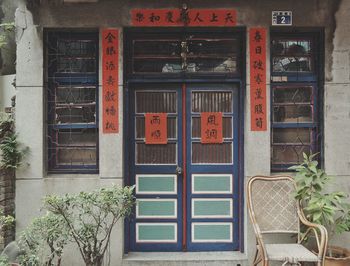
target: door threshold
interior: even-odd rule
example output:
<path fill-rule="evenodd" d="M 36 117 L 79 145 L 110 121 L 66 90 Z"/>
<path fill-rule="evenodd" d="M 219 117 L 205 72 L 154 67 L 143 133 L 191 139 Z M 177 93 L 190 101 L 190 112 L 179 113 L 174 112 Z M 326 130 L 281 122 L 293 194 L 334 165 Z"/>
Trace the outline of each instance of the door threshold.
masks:
<path fill-rule="evenodd" d="M 239 264 L 239 261 L 246 262 L 248 258 L 246 254 L 239 251 L 219 251 L 217 252 L 213 251 L 208 252 L 131 252 L 123 256 L 123 261 L 132 261 L 136 262 L 141 261 L 157 261 L 161 262 L 170 261 L 178 261 L 176 262 L 183 261 L 228 261 L 232 262 L 235 261 Z"/>

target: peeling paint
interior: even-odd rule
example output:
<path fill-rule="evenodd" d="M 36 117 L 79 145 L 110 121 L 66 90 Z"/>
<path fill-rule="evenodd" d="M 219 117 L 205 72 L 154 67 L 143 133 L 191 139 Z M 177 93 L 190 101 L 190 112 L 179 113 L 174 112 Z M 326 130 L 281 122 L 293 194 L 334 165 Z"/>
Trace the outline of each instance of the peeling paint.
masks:
<path fill-rule="evenodd" d="M 7 75 L 15 73 L 15 66 L 16 54 L 14 36 L 14 32 L 6 32 L 5 34 L 7 38 L 7 45 L 1 49 L 0 58 L 0 71 L 2 75 Z M 3 23 L 13 22 L 14 18 L 14 13 L 16 6 L 15 0 L 2 0 L 0 3 L 0 22 Z M 3 30 L 0 31 L 4 34 Z"/>
<path fill-rule="evenodd" d="M 332 72 L 333 62 L 333 56 L 334 44 L 335 32 L 337 27 L 336 18 L 337 13 L 341 4 L 342 0 L 333 0 L 335 1 L 330 1 L 330 14 L 331 12 L 329 27 L 328 25 L 328 29 L 326 27 L 326 34 L 328 30 L 328 33 L 326 36 L 325 40 L 328 45 L 326 45 L 326 51 L 325 70 L 325 79 L 328 83 L 329 82 L 333 80 Z"/>

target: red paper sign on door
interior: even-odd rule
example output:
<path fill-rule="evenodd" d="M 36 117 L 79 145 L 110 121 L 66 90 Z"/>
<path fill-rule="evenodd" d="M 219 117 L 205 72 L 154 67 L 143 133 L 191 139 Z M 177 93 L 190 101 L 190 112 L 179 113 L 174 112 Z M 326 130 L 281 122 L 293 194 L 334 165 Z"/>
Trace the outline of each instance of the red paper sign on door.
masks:
<path fill-rule="evenodd" d="M 266 28 L 251 28 L 249 32 L 250 58 L 250 84 L 251 124 L 251 131 L 266 131 L 267 127 L 266 108 Z"/>
<path fill-rule="evenodd" d="M 223 143 L 223 136 L 222 117 L 222 113 L 220 112 L 202 112 L 201 115 L 201 143 L 205 144 L 206 143 Z"/>
<path fill-rule="evenodd" d="M 103 100 L 102 98 L 103 117 L 102 121 L 103 127 L 103 133 L 119 133 L 119 114 L 118 110 L 119 106 L 118 91 L 118 55 L 119 51 L 118 46 L 119 33 L 118 30 L 112 29 L 104 29 L 102 32 L 102 48 L 103 52 L 102 57 L 102 67 L 103 89 Z"/>
<path fill-rule="evenodd" d="M 146 113 L 145 116 L 145 140 L 146 144 L 167 144 L 167 114 L 165 113 Z"/>

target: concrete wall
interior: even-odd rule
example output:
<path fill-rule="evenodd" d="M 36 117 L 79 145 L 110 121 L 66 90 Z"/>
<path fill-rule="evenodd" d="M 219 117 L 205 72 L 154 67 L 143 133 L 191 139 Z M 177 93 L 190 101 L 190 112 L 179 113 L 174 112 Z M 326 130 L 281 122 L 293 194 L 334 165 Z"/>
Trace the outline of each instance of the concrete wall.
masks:
<path fill-rule="evenodd" d="M 327 173 L 336 177 L 336 181 L 333 188 L 338 191 L 343 190 L 350 192 L 350 29 L 348 25 L 348 19 L 350 12 L 350 1 L 342 1 L 336 14 L 336 27 L 333 41 L 334 49 L 332 53 L 333 61 L 331 72 L 331 78 L 325 84 L 325 109 L 324 113 L 325 119 L 325 128 L 324 132 L 325 144 L 325 169 Z M 336 244 L 350 248 L 350 232 L 341 235 L 333 240 Z"/>
<path fill-rule="evenodd" d="M 0 112 L 4 112 L 5 107 L 11 107 L 11 98 L 16 95 L 16 91 L 13 83 L 15 82 L 15 75 L 7 75 L 3 76 L 0 76 Z"/>
<path fill-rule="evenodd" d="M 122 184 L 123 174 L 122 166 L 123 162 L 123 135 L 99 135 L 100 143 L 100 175 L 47 175 L 45 168 L 45 129 L 43 63 L 43 28 L 80 27 L 116 27 L 121 28 L 130 25 L 129 12 L 131 8 L 179 8 L 179 2 L 174 0 L 164 1 L 121 1 L 101 0 L 97 3 L 83 4 L 49 5 L 46 1 L 39 7 L 28 10 L 23 0 L 16 12 L 17 38 L 17 98 L 16 121 L 21 141 L 30 148 L 30 154 L 27 158 L 29 165 L 17 172 L 17 231 L 22 230 L 32 218 L 39 214 L 40 202 L 41 197 L 49 193 L 62 193 L 89 190 L 112 183 Z M 236 8 L 238 16 L 238 25 L 248 27 L 261 26 L 269 28 L 271 24 L 271 10 L 293 10 L 293 26 L 314 27 L 325 27 L 325 112 L 324 116 L 325 162 L 326 171 L 337 177 L 337 188 L 345 188 L 350 192 L 350 141 L 349 137 L 350 129 L 350 77 L 349 64 L 350 34 L 347 22 L 350 9 L 350 2 L 337 0 L 296 0 L 292 2 L 275 0 L 264 1 L 244 0 L 231 1 L 227 0 L 206 1 L 200 0 L 189 1 L 189 8 Z M 245 163 L 245 180 L 256 174 L 270 175 L 270 130 L 263 132 L 251 132 L 249 128 L 250 123 L 249 88 L 249 67 L 247 62 L 247 82 L 245 104 L 245 141 L 244 145 Z M 228 262 L 216 262 L 216 266 L 228 264 L 231 258 L 242 265 L 252 265 L 247 261 L 255 250 L 255 241 L 245 214 L 245 254 L 235 254 L 227 259 Z M 122 261 L 122 229 L 120 225 L 112 244 L 113 265 L 120 265 Z M 193 257 L 187 258 L 180 257 L 184 265 L 215 265 L 215 259 L 221 255 L 217 253 L 205 261 L 200 262 Z M 140 260 L 124 260 L 125 265 L 144 265 L 143 256 Z M 79 265 L 79 257 L 67 255 L 66 265 L 73 265 L 73 261 Z M 123 123 L 123 106 L 122 101 L 119 109 L 121 128 Z M 268 88 L 268 114 L 269 110 L 270 93 Z M 154 259 L 150 258 L 149 265 L 154 265 Z M 158 260 L 158 265 L 164 265 L 164 261 Z M 119 82 L 123 82 L 121 69 Z M 270 76 L 269 66 L 266 77 Z M 121 89 L 119 99 L 123 99 Z M 120 49 L 121 56 L 124 49 Z"/>
<path fill-rule="evenodd" d="M 16 50 L 15 35 L 14 31 L 7 32 L 0 28 L 0 34 L 4 34 L 6 36 L 6 40 L 7 44 L 0 50 L 0 73 L 3 75 L 9 75 L 15 73 Z M 0 0 L 0 19 L 1 23 L 10 23 L 14 22 L 15 10 L 17 6 L 17 0 Z"/>

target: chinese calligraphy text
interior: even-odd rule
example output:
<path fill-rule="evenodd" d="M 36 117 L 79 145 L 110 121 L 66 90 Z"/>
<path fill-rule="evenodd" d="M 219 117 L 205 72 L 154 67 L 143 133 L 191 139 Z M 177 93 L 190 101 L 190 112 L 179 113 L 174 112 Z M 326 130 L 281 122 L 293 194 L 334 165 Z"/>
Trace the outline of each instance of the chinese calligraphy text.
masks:
<path fill-rule="evenodd" d="M 251 117 L 251 131 L 266 131 L 267 127 L 266 104 L 266 28 L 251 28 L 249 32 L 250 58 L 250 101 L 251 109 L 250 107 Z"/>
<path fill-rule="evenodd" d="M 119 133 L 119 114 L 118 110 L 119 106 L 118 91 L 118 44 L 119 34 L 118 30 L 112 29 L 104 29 L 102 32 L 102 49 L 103 53 L 102 58 L 102 62 L 103 70 L 102 68 L 103 88 L 103 96 L 102 100 L 103 116 L 102 122 L 103 128 L 103 133 Z"/>
<path fill-rule="evenodd" d="M 145 116 L 145 143 L 148 144 L 167 144 L 167 114 L 165 113 L 146 113 Z"/>
<path fill-rule="evenodd" d="M 236 10 L 230 9 L 191 9 L 185 12 L 187 14 L 182 14 L 180 9 L 133 9 L 131 12 L 132 21 L 131 22 L 133 26 L 184 26 L 186 23 L 186 26 L 236 26 Z"/>
<path fill-rule="evenodd" d="M 223 142 L 223 138 L 222 117 L 222 113 L 220 112 L 202 112 L 201 115 L 201 142 L 202 144 L 209 143 L 221 143 Z"/>

